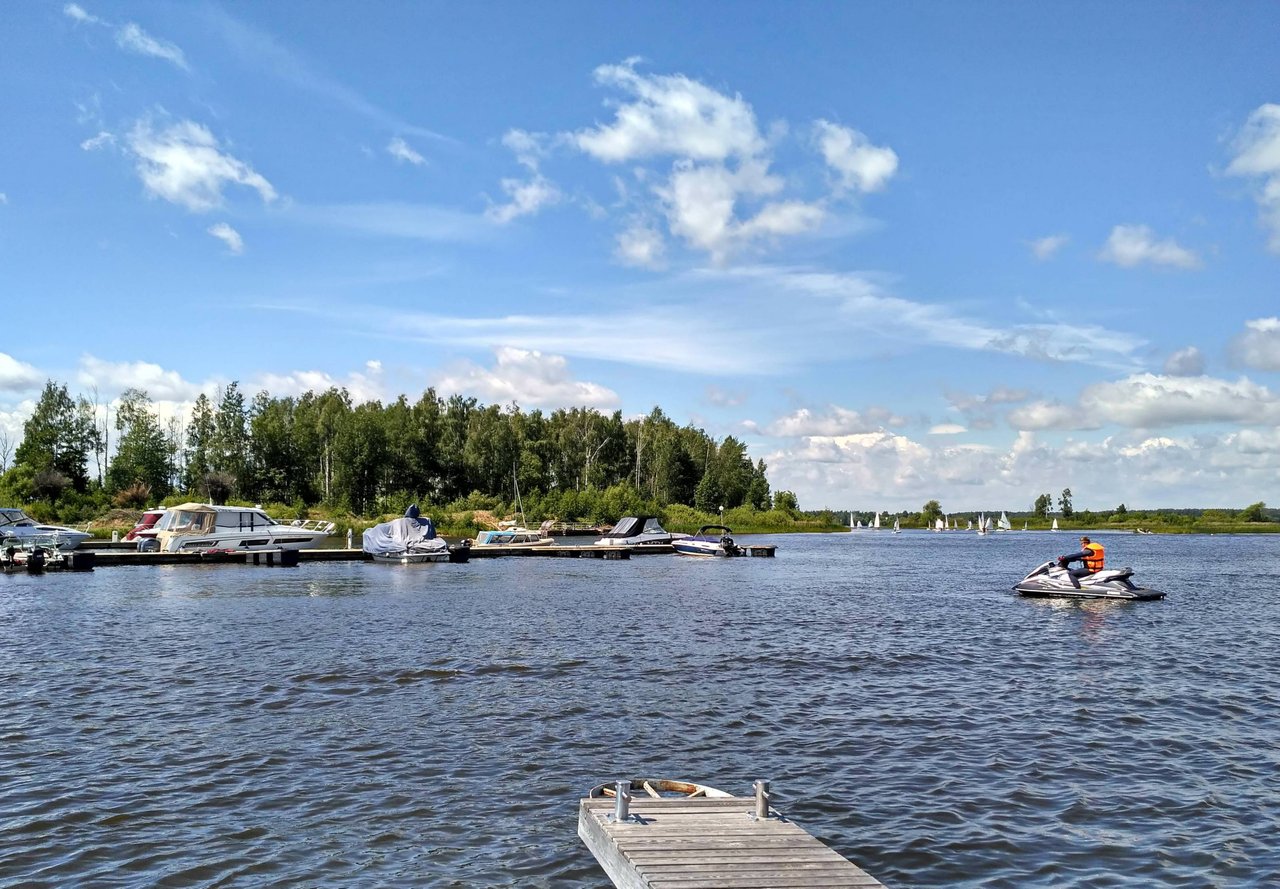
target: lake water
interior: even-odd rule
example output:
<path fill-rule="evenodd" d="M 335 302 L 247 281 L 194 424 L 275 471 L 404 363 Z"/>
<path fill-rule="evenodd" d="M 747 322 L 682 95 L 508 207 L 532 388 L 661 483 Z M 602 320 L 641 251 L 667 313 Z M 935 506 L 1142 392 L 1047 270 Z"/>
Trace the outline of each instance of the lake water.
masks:
<path fill-rule="evenodd" d="M 1162 603 L 1081 603 L 1019 599 L 1009 587 L 1038 562 L 1075 548 L 1075 534 L 864 533 L 741 539 L 779 544 L 777 559 L 705 560 L 652 556 L 624 562 L 510 557 L 455 565 L 305 564 L 298 568 L 113 568 L 86 574 L 0 575 L 0 886 L 74 886 L 609 886 L 576 834 L 577 801 L 592 785 L 620 777 L 679 777 L 748 796 L 754 778 L 771 778 L 777 808 L 892 887 L 1234 887 L 1280 884 L 1280 537 L 1101 536 L 1111 565 L 1133 565 L 1139 581 L 1170 593 Z"/>

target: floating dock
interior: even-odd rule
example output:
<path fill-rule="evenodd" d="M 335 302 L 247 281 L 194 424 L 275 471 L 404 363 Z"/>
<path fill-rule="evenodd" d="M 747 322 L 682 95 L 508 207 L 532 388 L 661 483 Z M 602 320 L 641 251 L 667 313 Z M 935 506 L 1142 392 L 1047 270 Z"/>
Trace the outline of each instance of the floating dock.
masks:
<path fill-rule="evenodd" d="M 746 889 L 750 887 L 853 887 L 872 889 L 883 884 L 793 823 L 769 805 L 768 782 L 756 781 L 756 799 L 730 796 L 695 785 L 692 795 L 663 796 L 653 785 L 679 785 L 683 782 L 636 782 L 640 789 L 632 797 L 629 781 L 619 781 L 610 795 L 593 795 L 580 801 L 578 835 L 618 889 Z"/>

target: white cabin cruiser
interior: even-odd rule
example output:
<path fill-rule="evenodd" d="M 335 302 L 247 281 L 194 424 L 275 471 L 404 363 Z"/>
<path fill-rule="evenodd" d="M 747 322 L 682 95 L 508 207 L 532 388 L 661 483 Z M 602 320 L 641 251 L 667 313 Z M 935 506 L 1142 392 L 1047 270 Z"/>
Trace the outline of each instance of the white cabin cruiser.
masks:
<path fill-rule="evenodd" d="M 156 525 L 156 540 L 160 551 L 169 552 L 219 550 L 257 551 L 283 549 L 317 548 L 334 530 L 334 522 L 304 520 L 282 523 L 269 517 L 260 508 L 225 506 L 196 503 L 187 503 L 167 509 L 167 513 Z"/>
<path fill-rule="evenodd" d="M 66 527 L 39 523 L 27 516 L 20 508 L 0 508 L 0 541 L 12 538 L 12 542 L 20 547 L 34 538 L 40 538 L 42 543 L 52 543 L 59 551 L 69 551 L 74 549 L 82 542 L 92 536 L 88 533 Z"/>
<path fill-rule="evenodd" d="M 672 544 L 675 536 L 663 529 L 658 518 L 650 516 L 628 517 L 622 518 L 605 536 L 593 542 L 595 545 L 610 546 L 666 545 Z M 683 538 L 688 535 L 678 535 Z"/>

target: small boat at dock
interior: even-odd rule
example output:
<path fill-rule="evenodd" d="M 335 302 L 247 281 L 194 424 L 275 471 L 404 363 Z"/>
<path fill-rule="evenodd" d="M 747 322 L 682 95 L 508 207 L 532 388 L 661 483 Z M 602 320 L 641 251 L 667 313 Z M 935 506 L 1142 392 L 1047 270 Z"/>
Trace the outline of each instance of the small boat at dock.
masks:
<path fill-rule="evenodd" d="M 607 546 L 637 546 L 671 544 L 677 536 L 668 532 L 662 527 L 658 518 L 651 516 L 629 516 L 621 519 L 610 532 L 594 542 L 594 545 Z M 686 537 L 689 535 L 679 535 L 679 537 Z"/>
<path fill-rule="evenodd" d="M 1 508 L 0 513 L 0 546 L 11 541 L 20 547 L 30 540 L 39 538 L 45 545 L 61 551 L 70 551 L 92 536 L 88 533 L 67 527 L 40 523 L 26 515 L 23 510 L 15 508 Z"/>
<path fill-rule="evenodd" d="M 436 535 L 434 524 L 431 519 L 418 517 L 414 509 L 415 515 L 407 515 L 369 528 L 362 535 L 362 550 L 371 555 L 374 561 L 397 564 L 414 564 L 434 562 L 447 562 L 451 560 L 450 548 L 444 539 Z"/>
<path fill-rule="evenodd" d="M 677 554 L 693 556 L 718 557 L 737 556 L 740 550 L 732 538 L 732 531 L 728 526 L 714 525 L 707 525 L 699 528 L 695 535 L 674 540 L 672 544 Z"/>

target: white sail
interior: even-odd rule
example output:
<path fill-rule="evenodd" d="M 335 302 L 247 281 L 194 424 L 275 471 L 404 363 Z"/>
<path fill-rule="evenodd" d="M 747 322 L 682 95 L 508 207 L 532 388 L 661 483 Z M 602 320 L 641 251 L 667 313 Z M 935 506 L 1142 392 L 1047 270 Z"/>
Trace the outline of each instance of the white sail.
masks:
<path fill-rule="evenodd" d="M 1023 530 L 1026 531 L 1028 530 L 1028 522 L 1024 521 L 1024 526 Z"/>
<path fill-rule="evenodd" d="M 878 510 L 875 514 L 873 527 L 878 530 L 881 526 L 880 514 Z"/>
<path fill-rule="evenodd" d="M 1055 517 L 1052 522 L 1052 526 L 1051 531 L 1059 531 L 1058 521 Z"/>
<path fill-rule="evenodd" d="M 966 529 L 964 530 L 972 530 L 973 528 L 973 524 L 972 520 L 966 520 Z"/>
<path fill-rule="evenodd" d="M 985 536 L 987 528 L 987 520 L 984 514 L 979 514 L 977 528 L 977 533 Z"/>
<path fill-rule="evenodd" d="M 849 526 L 850 530 L 854 530 L 856 526 L 855 523 L 854 514 L 850 511 L 849 518 Z M 860 522 L 857 524 L 860 525 Z"/>
<path fill-rule="evenodd" d="M 940 517 L 935 520 L 935 531 L 941 532 L 941 531 L 945 530 L 945 524 L 944 519 Z"/>
<path fill-rule="evenodd" d="M 1012 530 L 1012 527 L 1010 521 L 1007 516 L 1006 512 L 1002 511 L 998 525 L 999 530 L 1007 531 Z"/>
<path fill-rule="evenodd" d="M 899 518 L 895 517 L 893 525 L 893 533 L 900 533 Z"/>

